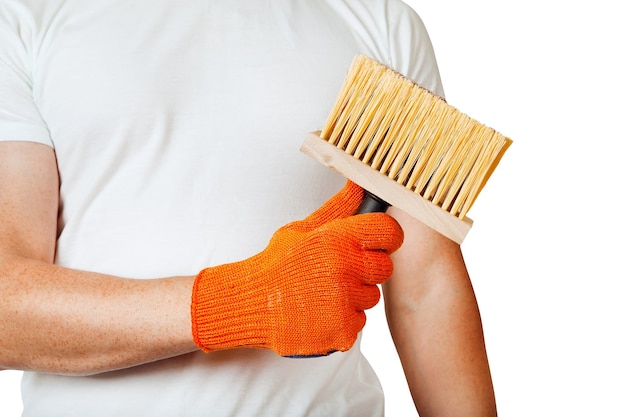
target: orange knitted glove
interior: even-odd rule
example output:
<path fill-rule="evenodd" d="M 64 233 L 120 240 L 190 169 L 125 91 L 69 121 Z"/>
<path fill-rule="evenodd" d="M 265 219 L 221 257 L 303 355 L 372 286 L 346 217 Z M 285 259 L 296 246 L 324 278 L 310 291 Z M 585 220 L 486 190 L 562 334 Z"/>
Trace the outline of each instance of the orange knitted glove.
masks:
<path fill-rule="evenodd" d="M 399 248 L 403 239 L 402 229 L 394 219 L 384 213 L 374 213 L 352 216 L 361 201 L 364 190 L 350 182 L 342 190 L 306 219 L 288 224 L 277 231 L 264 251 L 244 261 L 203 269 L 196 278 L 192 298 L 192 325 L 194 340 L 202 350 L 209 351 L 239 347 L 268 348 L 283 356 L 306 356 L 323 355 L 333 351 L 344 351 L 351 348 L 365 323 L 365 310 L 377 304 L 381 294 L 376 284 L 382 283 L 391 275 L 393 267 L 389 254 Z"/>

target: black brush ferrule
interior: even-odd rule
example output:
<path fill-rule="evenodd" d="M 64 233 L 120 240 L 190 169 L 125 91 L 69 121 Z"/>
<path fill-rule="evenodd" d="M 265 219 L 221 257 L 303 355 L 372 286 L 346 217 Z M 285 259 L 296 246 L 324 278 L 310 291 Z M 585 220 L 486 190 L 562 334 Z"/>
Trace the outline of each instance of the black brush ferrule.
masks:
<path fill-rule="evenodd" d="M 366 190 L 364 190 L 365 193 L 362 201 L 358 209 L 355 214 L 360 214 L 376 212 L 386 212 L 390 204 Z"/>

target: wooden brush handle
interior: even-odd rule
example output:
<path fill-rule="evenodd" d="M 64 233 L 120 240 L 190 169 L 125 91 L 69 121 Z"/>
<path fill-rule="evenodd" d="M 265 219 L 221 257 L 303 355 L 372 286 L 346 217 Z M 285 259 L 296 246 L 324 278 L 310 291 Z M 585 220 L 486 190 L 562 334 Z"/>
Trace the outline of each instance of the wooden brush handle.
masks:
<path fill-rule="evenodd" d="M 378 212 L 385 212 L 389 208 L 390 204 L 373 194 L 366 190 L 364 190 L 365 193 L 362 201 L 356 213 L 354 214 L 360 214 Z"/>

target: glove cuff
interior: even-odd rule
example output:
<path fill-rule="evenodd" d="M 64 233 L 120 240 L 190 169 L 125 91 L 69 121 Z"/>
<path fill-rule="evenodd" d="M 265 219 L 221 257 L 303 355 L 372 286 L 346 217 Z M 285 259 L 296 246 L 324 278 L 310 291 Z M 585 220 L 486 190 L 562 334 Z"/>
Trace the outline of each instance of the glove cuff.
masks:
<path fill-rule="evenodd" d="M 198 347 L 207 352 L 238 347 L 270 348 L 267 336 L 271 330 L 266 317 L 267 312 L 263 308 L 266 304 L 267 296 L 264 288 L 251 284 L 243 270 L 236 263 L 203 269 L 196 277 L 192 293 L 191 312 L 192 330 L 194 341 Z"/>

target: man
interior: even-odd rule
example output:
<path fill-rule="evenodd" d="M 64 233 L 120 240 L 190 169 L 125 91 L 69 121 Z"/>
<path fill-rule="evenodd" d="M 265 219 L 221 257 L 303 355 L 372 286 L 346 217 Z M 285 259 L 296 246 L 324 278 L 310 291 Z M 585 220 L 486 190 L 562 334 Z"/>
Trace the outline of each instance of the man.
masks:
<path fill-rule="evenodd" d="M 358 331 L 365 325 L 363 311 L 377 302 L 377 283 L 383 282 L 389 325 L 420 415 L 495 416 L 495 405 L 477 306 L 459 247 L 393 207 L 388 213 L 351 216 L 362 190 L 346 181 L 297 151 L 304 134 L 320 128 L 337 94 L 349 63 L 356 54 L 366 54 L 390 65 L 435 92 L 443 94 L 431 45 L 420 19 L 399 1 L 344 1 L 246 0 L 175 2 L 171 0 L 88 2 L 73 0 L 5 0 L 0 7 L 0 273 L 1 307 L 0 367 L 25 370 L 23 388 L 24 416 L 210 416 L 382 415 L 381 386 L 359 350 Z"/>

